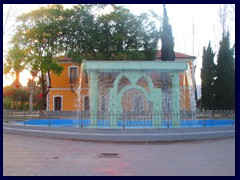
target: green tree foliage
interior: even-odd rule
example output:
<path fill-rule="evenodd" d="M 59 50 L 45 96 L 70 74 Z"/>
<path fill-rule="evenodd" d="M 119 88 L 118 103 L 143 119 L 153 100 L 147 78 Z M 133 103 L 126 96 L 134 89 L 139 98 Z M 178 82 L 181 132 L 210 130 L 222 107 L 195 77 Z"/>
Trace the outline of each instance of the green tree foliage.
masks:
<path fill-rule="evenodd" d="M 81 59 L 96 60 L 112 60 L 147 59 L 151 60 L 155 58 L 157 47 L 157 43 L 160 37 L 160 28 L 156 26 L 152 17 L 160 21 L 160 18 L 153 14 L 142 14 L 138 16 L 133 15 L 129 10 L 120 6 L 112 5 L 114 11 L 107 13 L 95 13 L 102 9 L 107 5 L 77 5 L 70 9 L 64 9 L 62 5 L 50 5 L 52 6 L 42 7 L 36 10 L 21 15 L 17 18 L 18 24 L 16 31 L 12 39 L 12 44 L 18 44 L 26 52 L 24 61 L 30 71 L 37 71 L 42 89 L 42 106 L 44 110 L 46 106 L 46 97 L 51 86 L 51 76 L 50 71 L 58 75 L 62 72 L 63 68 L 57 61 L 55 57 L 66 54 L 72 57 L 73 61 L 81 63 Z M 48 78 L 49 85 L 47 88 L 47 79 Z"/>
<path fill-rule="evenodd" d="M 16 86 L 7 86 L 3 88 L 3 93 L 4 105 L 4 109 L 21 109 L 21 110 L 25 108 L 24 105 L 25 104 L 28 102 L 28 93 L 26 89 L 16 84 Z M 21 103 L 23 105 L 20 107 Z"/>
<path fill-rule="evenodd" d="M 216 90 L 215 97 L 215 101 L 216 109 L 227 109 L 232 110 L 230 109 L 235 109 L 235 66 L 234 49 L 230 47 L 229 37 L 229 33 L 228 32 L 225 36 L 223 33 L 222 39 L 220 43 L 220 48 L 218 54 L 216 70 L 216 79 L 214 84 L 215 92 Z"/>
<path fill-rule="evenodd" d="M 161 36 L 161 29 L 156 24 L 157 20 L 160 24 L 160 17 L 155 14 L 154 12 L 150 12 L 150 14 L 147 14 L 145 13 L 139 16 L 141 23 L 142 21 L 143 28 L 141 36 L 140 36 L 142 40 L 142 48 L 144 52 L 145 59 L 149 60 L 153 60 L 156 58 L 156 54 L 158 49 L 158 43 Z M 149 19 L 155 19 L 155 21 L 151 20 Z"/>
<path fill-rule="evenodd" d="M 160 37 L 160 33 L 159 29 L 150 17 L 160 20 L 155 14 L 142 14 L 138 16 L 133 15 L 129 10 L 120 6 L 112 5 L 115 11 L 105 14 L 97 15 L 92 11 L 95 6 L 81 5 L 76 6 L 65 14 L 68 20 L 66 28 L 68 29 L 67 38 L 65 43 L 68 54 L 75 60 L 81 62 L 82 59 L 107 60 L 149 59 L 150 60 L 155 59 L 155 56 L 157 48 L 157 43 Z"/>
<path fill-rule="evenodd" d="M 214 99 L 215 101 L 214 95 L 215 97 L 215 93 L 213 85 L 214 82 L 216 65 L 214 63 L 214 57 L 215 55 L 212 49 L 210 42 L 209 43 L 207 49 L 205 47 L 203 48 L 202 65 L 201 74 L 202 84 L 201 89 L 202 95 L 201 100 L 202 102 L 201 107 L 205 109 L 210 109 L 208 110 L 214 109 L 215 104 Z"/>
<path fill-rule="evenodd" d="M 132 14 L 131 14 L 129 10 L 124 8 L 115 6 L 115 7 L 114 11 L 109 14 L 104 15 L 98 18 L 96 24 L 97 22 L 97 27 L 99 27 L 100 28 L 98 34 L 99 34 L 97 38 L 98 42 L 98 50 L 100 54 L 103 59 L 112 60 L 118 60 L 122 58 L 126 58 L 123 55 L 125 51 L 125 54 L 131 56 L 130 54 L 131 50 L 133 51 L 140 48 L 140 45 L 137 40 L 137 36 L 139 36 L 139 32 L 141 27 L 141 22 L 139 22 L 137 18 Z"/>
<path fill-rule="evenodd" d="M 41 90 L 40 85 L 37 85 L 35 81 L 31 80 L 28 81 L 28 86 L 26 87 L 19 86 L 18 84 L 3 87 L 3 103 L 4 109 L 11 109 L 26 110 L 30 109 L 28 108 L 29 100 L 29 93 L 31 87 L 33 90 L 33 101 L 34 109 L 40 109 L 39 106 L 41 107 L 41 102 L 42 98 L 40 98 Z"/>
<path fill-rule="evenodd" d="M 13 38 L 13 42 L 19 42 L 27 50 L 28 54 L 28 63 L 31 70 L 35 70 L 39 71 L 42 88 L 43 98 L 42 105 L 44 109 L 46 106 L 46 97 L 48 92 L 47 88 L 46 77 L 48 77 L 49 87 L 51 87 L 51 78 L 50 71 L 56 74 L 60 74 L 62 72 L 63 68 L 53 57 L 57 55 L 62 52 L 61 42 L 63 38 L 62 33 L 62 23 L 61 25 L 63 7 L 60 5 L 52 5 L 54 6 L 42 7 L 41 8 L 22 15 L 17 18 L 20 23 L 17 29 L 17 31 Z"/>
<path fill-rule="evenodd" d="M 64 41 L 63 46 L 66 53 L 71 57 L 73 61 L 78 62 L 80 63 L 82 59 L 88 59 L 92 56 L 96 56 L 95 51 L 95 46 L 97 42 L 95 38 L 96 38 L 96 34 L 95 36 L 91 35 L 93 34 L 98 30 L 94 28 L 94 15 L 91 11 L 92 6 L 84 5 L 79 5 L 75 6 L 71 9 L 66 9 L 64 12 L 64 21 L 65 27 L 63 27 L 63 33 L 65 38 Z"/>
<path fill-rule="evenodd" d="M 163 22 L 161 34 L 161 39 L 162 45 L 161 49 L 162 53 L 161 60 L 164 61 L 174 61 L 175 59 L 174 44 L 174 40 L 173 38 L 171 25 L 169 23 L 169 19 L 167 15 L 167 11 L 166 10 L 165 5 L 163 5 L 164 9 L 163 18 Z"/>
<path fill-rule="evenodd" d="M 12 99 L 9 97 L 3 97 L 3 106 L 4 110 L 11 110 L 12 109 L 11 102 L 12 104 Z"/>
<path fill-rule="evenodd" d="M 19 79 L 19 74 L 24 70 L 26 63 L 26 54 L 25 50 L 24 50 L 19 46 L 20 45 L 16 43 L 13 45 L 14 46 L 10 48 L 6 57 L 6 60 L 4 64 L 4 69 L 3 73 L 6 74 L 15 74 L 15 83 L 20 84 Z"/>

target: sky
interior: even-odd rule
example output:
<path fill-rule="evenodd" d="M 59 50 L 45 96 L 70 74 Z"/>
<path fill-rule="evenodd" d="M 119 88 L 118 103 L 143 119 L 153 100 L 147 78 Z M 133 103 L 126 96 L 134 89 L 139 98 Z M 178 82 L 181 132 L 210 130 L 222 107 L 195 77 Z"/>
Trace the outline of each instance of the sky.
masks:
<path fill-rule="evenodd" d="M 167 13 L 169 18 L 169 21 L 172 27 L 175 45 L 174 50 L 178 52 L 190 55 L 196 56 L 195 65 L 196 63 L 196 70 L 195 74 L 196 80 L 196 84 L 199 85 L 201 84 L 200 74 L 202 61 L 202 57 L 203 47 L 208 45 L 209 41 L 211 41 L 211 45 L 213 49 L 213 51 L 217 53 L 222 34 L 222 30 L 219 19 L 218 12 L 221 5 L 217 4 L 166 4 Z M 130 9 L 132 13 L 139 14 L 151 10 L 158 14 L 161 18 L 163 14 L 163 4 L 121 4 Z M 37 8 L 43 4 L 23 4 L 13 5 L 12 3 L 11 7 L 15 9 L 14 15 L 16 16 L 24 12 L 30 11 Z M 233 20 L 229 20 L 227 24 L 230 34 L 230 40 L 231 46 L 235 41 L 235 16 Z M 12 35 L 12 31 L 7 31 L 3 37 L 3 52 L 7 51 L 8 47 L 8 41 Z M 20 74 L 20 81 L 22 85 L 26 85 L 29 77 L 29 72 L 25 72 Z M 9 75 L 8 77 L 4 76 L 3 79 L 3 86 L 8 85 L 12 83 L 12 79 Z M 6 15 L 9 5 L 3 3 L 3 24 L 5 23 Z M 11 20 L 6 23 L 6 29 L 8 29 L 14 22 L 14 16 Z M 159 44 L 159 50 L 161 47 L 161 41 Z M 71 5 L 64 5 L 67 7 L 71 7 Z"/>

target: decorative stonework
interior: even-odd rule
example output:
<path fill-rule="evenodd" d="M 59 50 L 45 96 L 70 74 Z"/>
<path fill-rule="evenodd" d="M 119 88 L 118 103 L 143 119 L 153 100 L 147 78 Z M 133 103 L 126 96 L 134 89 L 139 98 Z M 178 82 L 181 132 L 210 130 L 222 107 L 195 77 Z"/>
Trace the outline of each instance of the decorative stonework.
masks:
<path fill-rule="evenodd" d="M 110 126 L 117 126 L 117 121 L 120 117 L 115 114 L 120 114 L 123 112 L 122 104 L 123 98 L 127 93 L 131 91 L 135 91 L 137 96 L 133 99 L 132 106 L 136 106 L 135 108 L 139 111 L 144 109 L 147 104 L 152 104 L 151 111 L 158 112 L 152 118 L 153 126 L 161 126 L 161 115 L 158 114 L 162 112 L 162 87 L 154 87 L 152 79 L 149 75 L 149 72 L 163 72 L 169 74 L 171 73 L 171 77 L 170 81 L 172 82 L 170 87 L 172 88 L 172 109 L 177 112 L 180 111 L 180 93 L 179 76 L 179 72 L 187 71 L 187 62 L 165 62 L 143 61 L 133 61 L 129 62 L 115 61 L 99 61 L 101 62 L 93 61 L 84 61 L 83 64 L 84 69 L 87 70 L 90 75 L 90 110 L 93 115 L 91 117 L 91 126 L 93 127 L 97 126 L 97 113 L 101 110 L 101 106 L 97 106 L 102 97 L 99 98 L 99 77 L 98 79 L 99 74 L 105 72 L 109 73 L 114 73 L 118 72 L 118 74 L 113 82 L 113 87 L 110 87 L 108 91 L 108 113 L 115 115 L 116 116 L 110 116 Z M 177 125 L 180 119 L 179 117 L 175 117 L 174 121 Z M 144 99 L 145 104 L 141 106 L 141 104 Z M 127 82 L 125 83 L 119 83 L 121 82 Z"/>

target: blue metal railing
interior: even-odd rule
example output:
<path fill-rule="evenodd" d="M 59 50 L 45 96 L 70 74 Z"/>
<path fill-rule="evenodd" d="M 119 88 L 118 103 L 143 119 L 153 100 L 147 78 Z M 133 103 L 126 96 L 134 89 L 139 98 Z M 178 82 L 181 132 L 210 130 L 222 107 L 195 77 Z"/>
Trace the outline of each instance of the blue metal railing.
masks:
<path fill-rule="evenodd" d="M 25 111 L 9 111 L 3 110 L 3 123 L 10 123 L 26 125 L 46 126 L 55 127 L 63 127 L 86 128 L 92 127 L 99 128 L 120 128 L 124 129 L 129 128 L 171 128 L 178 127 L 182 128 L 197 127 L 227 126 L 235 126 L 235 110 L 230 110 L 194 112 L 190 111 L 170 112 L 119 112 L 115 113 L 111 112 L 101 112 L 93 113 L 86 111 L 79 112 L 75 111 L 46 111 L 42 112 L 38 111 L 29 112 Z M 93 127 L 91 121 L 91 117 L 96 117 L 97 121 Z"/>

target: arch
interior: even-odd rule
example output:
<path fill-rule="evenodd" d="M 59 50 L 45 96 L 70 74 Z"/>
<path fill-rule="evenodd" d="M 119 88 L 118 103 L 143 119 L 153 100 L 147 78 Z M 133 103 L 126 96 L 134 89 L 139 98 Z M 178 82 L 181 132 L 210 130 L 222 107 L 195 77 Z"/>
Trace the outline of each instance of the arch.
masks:
<path fill-rule="evenodd" d="M 141 76 L 136 83 L 138 85 L 145 88 L 148 92 L 150 91 L 149 86 L 149 84 L 146 78 L 147 77 Z"/>
<path fill-rule="evenodd" d="M 152 80 L 150 76 L 144 73 L 134 72 L 123 72 L 125 73 L 120 73 L 117 77 L 114 82 L 114 86 L 113 86 L 116 90 L 118 87 L 119 81 L 120 81 L 122 77 L 123 77 L 127 78 L 130 82 L 132 84 L 136 84 L 139 79 L 143 77 L 145 78 L 148 84 L 150 90 L 154 88 L 154 86 Z"/>
<path fill-rule="evenodd" d="M 131 89 L 135 89 L 141 92 L 145 98 L 146 102 L 152 102 L 152 107 L 153 111 L 160 111 L 162 110 L 161 99 L 161 88 L 155 88 L 153 83 L 151 77 L 144 72 L 121 72 L 116 78 L 114 82 L 113 86 L 114 87 L 109 89 L 109 106 L 108 104 L 109 109 L 108 109 L 110 112 L 117 113 L 117 112 L 122 113 L 122 97 L 124 93 Z M 118 84 L 122 77 L 124 77 L 128 79 L 131 84 L 122 88 L 118 93 Z M 146 80 L 148 84 L 148 90 L 147 90 L 143 87 L 137 84 L 138 80 L 142 78 L 143 76 Z M 153 117 L 153 125 L 158 125 L 161 121 L 161 117 Z M 110 120 L 110 124 L 114 126 L 117 122 L 118 117 L 117 116 L 113 116 Z"/>
<path fill-rule="evenodd" d="M 127 77 L 124 76 L 123 75 L 119 81 L 117 88 L 117 92 L 118 92 L 125 87 L 129 85 L 131 85 L 131 83 Z"/>
<path fill-rule="evenodd" d="M 132 89 L 134 89 L 138 90 L 143 93 L 146 99 L 146 101 L 150 102 L 149 101 L 151 100 L 150 95 L 144 88 L 138 85 L 133 84 L 128 86 L 127 86 L 120 90 L 120 91 L 117 96 L 117 101 L 118 103 L 116 107 L 118 107 L 118 111 L 122 112 L 121 99 L 124 93 Z"/>

